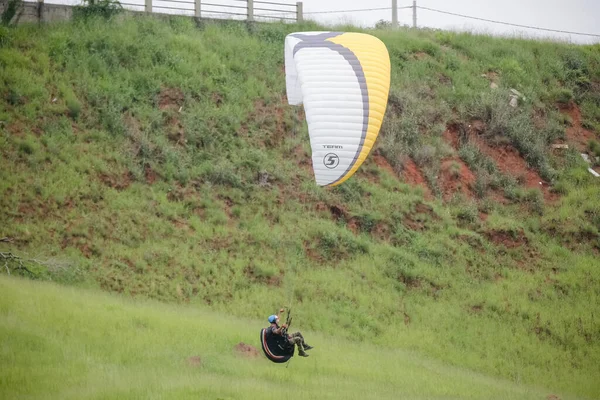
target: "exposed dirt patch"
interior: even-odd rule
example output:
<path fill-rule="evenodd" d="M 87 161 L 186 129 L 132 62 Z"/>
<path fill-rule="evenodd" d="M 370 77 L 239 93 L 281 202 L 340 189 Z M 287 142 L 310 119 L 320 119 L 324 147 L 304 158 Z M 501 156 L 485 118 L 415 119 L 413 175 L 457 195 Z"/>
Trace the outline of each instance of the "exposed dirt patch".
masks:
<path fill-rule="evenodd" d="M 197 193 L 192 187 L 186 186 L 182 186 L 177 184 L 174 189 L 170 189 L 167 194 L 167 199 L 170 201 L 182 201 L 193 197 L 197 195 Z"/>
<path fill-rule="evenodd" d="M 148 163 L 145 166 L 145 178 L 147 183 L 150 184 L 154 184 L 156 181 L 158 176 L 157 174 Z"/>
<path fill-rule="evenodd" d="M 192 356 L 187 359 L 187 364 L 190 366 L 194 367 L 198 367 L 202 365 L 202 361 L 200 356 Z"/>
<path fill-rule="evenodd" d="M 404 322 L 405 326 L 409 326 L 411 322 L 411 319 L 409 315 L 404 311 L 403 312 Z"/>
<path fill-rule="evenodd" d="M 492 146 L 485 141 L 485 139 L 477 134 L 469 134 L 469 141 L 475 145 L 484 154 L 492 159 L 502 173 L 515 177 L 519 183 L 528 188 L 536 188 L 541 190 L 546 201 L 551 203 L 558 199 L 558 195 L 552 191 L 548 183 L 542 179 L 538 172 L 531 168 L 521 156 L 517 149 L 510 144 L 504 143 L 496 146 Z"/>
<path fill-rule="evenodd" d="M 571 126 L 566 129 L 567 140 L 576 144 L 578 149 L 582 151 L 585 150 L 589 141 L 597 138 L 595 133 L 582 127 L 581 120 L 581 113 L 578 105 L 572 102 L 566 105 L 559 105 L 559 108 L 562 113 L 569 115 L 572 121 Z"/>
<path fill-rule="evenodd" d="M 423 52 L 417 52 L 413 54 L 414 58 L 418 60 L 422 60 L 426 59 L 430 57 L 427 53 Z"/>
<path fill-rule="evenodd" d="M 425 179 L 415 162 L 409 157 L 404 164 L 402 175 L 405 182 L 411 185 L 423 187 L 426 199 L 432 199 L 433 197 Z"/>
<path fill-rule="evenodd" d="M 402 274 L 398 274 L 398 280 L 404 284 L 405 284 L 407 288 L 412 289 L 420 288 L 423 284 L 423 282 L 419 277 L 415 277 Z"/>
<path fill-rule="evenodd" d="M 291 151 L 291 156 L 299 167 L 303 169 L 312 176 L 314 175 L 312 168 L 312 160 L 308 153 L 304 149 L 302 145 L 298 145 Z"/>
<path fill-rule="evenodd" d="M 103 173 L 99 173 L 99 178 L 105 185 L 118 190 L 122 190 L 128 188 L 131 184 L 131 182 L 135 179 L 130 171 L 125 171 L 119 175 L 111 175 Z"/>
<path fill-rule="evenodd" d="M 481 76 L 485 77 L 492 85 L 492 83 L 497 85 L 498 84 L 500 80 L 499 75 L 498 73 L 491 71 L 489 71 Z"/>
<path fill-rule="evenodd" d="M 506 198 L 503 191 L 499 188 L 497 189 L 488 189 L 486 196 L 494 201 L 495 203 L 505 205 L 510 203 L 510 200 Z"/>
<path fill-rule="evenodd" d="M 438 79 L 441 84 L 450 86 L 452 83 L 452 79 L 448 76 L 444 74 L 440 74 Z"/>
<path fill-rule="evenodd" d="M 344 208 L 340 206 L 336 205 L 329 205 L 328 208 L 333 219 L 336 221 L 346 222 L 347 228 L 351 230 L 354 234 L 358 234 L 361 228 L 360 223 L 355 217 L 350 217 L 348 211 Z"/>
<path fill-rule="evenodd" d="M 243 123 L 239 133 L 247 135 L 252 124 L 262 130 L 264 135 L 263 140 L 264 145 L 270 148 L 276 147 L 281 145 L 285 137 L 288 130 L 288 126 L 286 122 L 285 110 L 284 105 L 288 102 L 283 95 L 281 98 L 269 104 L 266 103 L 264 99 L 259 99 L 254 102 L 254 109 L 249 115 L 246 123 Z"/>
<path fill-rule="evenodd" d="M 381 241 L 389 241 L 391 234 L 391 229 L 389 225 L 383 222 L 378 222 L 372 230 L 371 232 L 372 236 Z"/>
<path fill-rule="evenodd" d="M 391 115 L 394 115 L 401 116 L 403 113 L 405 107 L 404 103 L 401 98 L 394 94 L 395 93 L 390 93 L 388 100 L 387 110 L 388 108 Z"/>
<path fill-rule="evenodd" d="M 27 125 L 23 122 L 19 121 L 15 121 L 7 125 L 6 128 L 10 135 L 16 137 L 23 137 L 27 131 L 28 130 Z"/>
<path fill-rule="evenodd" d="M 420 202 L 416 204 L 415 208 L 415 212 L 421 214 L 425 214 L 433 218 L 434 219 L 439 220 L 439 218 L 435 213 L 432 207 L 426 204 Z"/>
<path fill-rule="evenodd" d="M 458 150 L 460 145 L 460 133 L 459 135 L 460 128 L 460 124 L 449 124 L 445 130 L 442 135 L 444 140 L 452 146 L 456 150 Z"/>
<path fill-rule="evenodd" d="M 37 198 L 35 199 L 28 200 L 20 203 L 17 208 L 18 212 L 15 219 L 18 222 L 22 222 L 28 218 L 39 218 L 41 219 L 50 216 L 52 212 L 52 208 L 51 204 L 47 202 L 43 202 Z"/>
<path fill-rule="evenodd" d="M 460 242 L 464 242 L 468 243 L 470 247 L 479 251 L 483 251 L 484 250 L 482 241 L 478 238 L 474 236 L 461 234 L 455 236 L 456 240 Z"/>
<path fill-rule="evenodd" d="M 167 136 L 171 142 L 178 144 L 182 144 L 186 142 L 185 135 L 185 129 L 179 118 L 179 114 L 183 108 L 185 97 L 181 89 L 175 88 L 162 88 L 160 93 L 158 102 L 159 109 L 163 111 L 163 123 L 165 127 Z"/>
<path fill-rule="evenodd" d="M 234 347 L 234 352 L 239 355 L 250 358 L 255 358 L 259 357 L 259 353 L 258 351 L 254 346 L 241 342 L 235 346 Z"/>
<path fill-rule="evenodd" d="M 445 285 L 440 285 L 424 277 L 412 276 L 407 274 L 399 273 L 397 279 L 401 282 L 409 289 L 416 290 L 420 289 L 426 291 L 427 294 L 436 297 L 439 295 L 439 291 L 445 288 Z"/>
<path fill-rule="evenodd" d="M 396 171 L 394 169 L 385 157 L 381 155 L 377 150 L 373 155 L 373 160 L 379 168 L 384 170 L 388 172 L 391 176 L 397 177 Z"/>
<path fill-rule="evenodd" d="M 89 238 L 94 236 L 93 228 L 88 228 L 86 232 L 74 231 L 74 227 L 79 225 L 82 221 L 70 221 L 67 225 L 60 246 L 62 250 L 68 247 L 77 248 L 81 252 L 84 257 L 89 258 L 99 253 L 90 242 Z"/>
<path fill-rule="evenodd" d="M 470 135 L 471 135 L 475 134 L 480 135 L 484 133 L 486 129 L 486 125 L 483 121 L 478 119 L 474 119 L 469 123 L 468 127 L 468 131 Z"/>
<path fill-rule="evenodd" d="M 134 137 L 139 137 L 141 134 L 142 130 L 141 125 L 139 121 L 131 112 L 132 111 L 128 111 L 123 115 L 123 120 L 126 126 L 130 132 Z"/>
<path fill-rule="evenodd" d="M 173 220 L 172 221 L 173 225 L 179 230 L 181 231 L 190 229 L 188 224 L 186 220 L 180 219 L 175 219 Z"/>
<path fill-rule="evenodd" d="M 476 178 L 473 173 L 462 160 L 457 157 L 453 157 L 443 160 L 442 162 L 438 179 L 438 182 L 442 192 L 442 196 L 445 201 L 448 201 L 451 197 L 457 193 L 462 193 L 465 197 L 470 198 L 474 197 L 473 189 Z"/>
<path fill-rule="evenodd" d="M 591 246 L 593 251 L 596 255 L 600 255 L 600 238 L 598 235 L 591 232 L 582 230 L 573 232 L 558 228 L 556 226 L 552 226 L 545 229 L 548 234 L 560 240 L 562 244 L 571 250 L 576 251 L 580 251 L 581 249 L 585 249 Z"/>
<path fill-rule="evenodd" d="M 84 257 L 89 258 L 94 254 L 93 248 L 88 241 L 88 239 L 84 237 L 66 235 L 61 242 L 61 249 L 65 250 L 64 249 L 68 247 L 77 248 L 81 252 Z"/>
<path fill-rule="evenodd" d="M 526 246 L 530 243 L 529 242 L 522 229 L 518 231 L 492 230 L 483 232 L 483 235 L 490 241 L 496 245 L 502 245 L 508 249 L 519 247 Z"/>
<path fill-rule="evenodd" d="M 328 210 L 328 205 L 323 202 L 317 202 L 315 206 L 315 209 L 319 212 L 324 212 L 322 211 Z"/>
<path fill-rule="evenodd" d="M 403 221 L 403 224 L 409 229 L 415 231 L 422 231 L 426 229 L 425 221 L 417 219 L 410 215 L 406 215 Z"/>
<path fill-rule="evenodd" d="M 236 218 L 233 213 L 232 209 L 235 205 L 234 201 L 228 196 L 222 195 L 218 195 L 217 198 L 223 202 L 225 212 L 228 217 L 230 224 L 232 220 Z"/>
<path fill-rule="evenodd" d="M 486 124 L 481 120 L 475 119 L 466 124 L 462 125 L 457 123 L 449 124 L 443 135 L 444 140 L 452 145 L 454 149 L 459 150 L 461 145 L 466 141 L 475 146 L 485 155 L 494 161 L 501 173 L 512 176 L 517 179 L 519 183 L 528 188 L 536 188 L 540 189 L 546 202 L 551 203 L 557 200 L 559 196 L 552 191 L 548 183 L 542 179 L 537 171 L 530 167 L 517 150 L 508 142 L 504 141 L 500 141 L 495 145 L 488 143 L 483 136 L 487 128 Z M 505 204 L 508 202 L 500 190 L 495 190 L 488 193 L 491 198 L 500 203 Z M 465 171 L 468 182 L 464 182 L 472 189 L 476 178 L 473 174 Z M 473 195 L 473 192 L 469 193 L 465 190 L 464 195 Z M 442 176 L 444 172 L 444 166 L 442 166 Z M 456 166 L 453 171 L 456 175 Z"/>
<path fill-rule="evenodd" d="M 440 220 L 439 216 L 435 214 L 433 208 L 423 203 L 419 203 L 415 206 L 415 210 L 413 213 L 405 215 L 403 220 L 403 224 L 409 229 L 415 231 L 422 231 L 428 228 L 428 223 L 431 221 L 438 221 Z"/>
<path fill-rule="evenodd" d="M 219 93 L 215 92 L 211 95 L 211 99 L 212 101 L 217 107 L 218 109 L 223 103 L 224 99 L 222 95 Z"/>
<path fill-rule="evenodd" d="M 335 205 L 330 205 L 329 208 L 331 214 L 334 220 L 348 220 L 348 213 L 343 207 Z"/>
<path fill-rule="evenodd" d="M 185 137 L 185 129 L 182 123 L 179 118 L 177 114 L 171 114 L 165 116 L 163 121 L 168 139 L 173 143 L 179 145 L 184 145 L 187 141 Z"/>
<path fill-rule="evenodd" d="M 351 218 L 348 222 L 347 225 L 348 229 L 352 231 L 354 234 L 358 234 L 361 228 L 360 225 L 359 221 L 355 218 Z"/>
<path fill-rule="evenodd" d="M 244 273 L 249 280 L 260 283 L 265 284 L 269 286 L 273 286 L 280 287 L 282 280 L 282 275 L 274 275 L 271 276 L 263 274 L 255 265 L 251 264 L 244 268 Z M 280 274 L 283 272 L 280 270 Z"/>
<path fill-rule="evenodd" d="M 483 305 L 481 304 L 476 304 L 478 305 L 474 305 L 469 308 L 470 313 L 474 314 L 478 314 L 482 312 L 483 308 Z"/>
<path fill-rule="evenodd" d="M 185 99 L 185 97 L 181 89 L 175 88 L 171 88 L 163 87 L 159 94 L 159 99 L 158 103 L 160 110 L 172 110 L 179 111 L 180 107 L 182 107 Z"/>
<path fill-rule="evenodd" d="M 547 124 L 547 118 L 545 110 L 541 108 L 540 108 L 535 107 L 533 111 L 532 118 L 534 125 L 537 129 L 543 129 Z"/>
<path fill-rule="evenodd" d="M 305 241 L 303 245 L 304 246 L 304 250 L 307 257 L 309 259 L 318 264 L 322 264 L 326 261 L 325 259 L 315 248 L 311 247 L 313 245 L 307 241 Z"/>

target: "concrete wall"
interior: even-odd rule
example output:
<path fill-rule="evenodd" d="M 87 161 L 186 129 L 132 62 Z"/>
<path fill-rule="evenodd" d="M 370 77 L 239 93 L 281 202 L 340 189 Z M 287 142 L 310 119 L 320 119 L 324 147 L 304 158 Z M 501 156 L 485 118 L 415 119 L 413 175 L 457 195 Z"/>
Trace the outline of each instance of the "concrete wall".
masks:
<path fill-rule="evenodd" d="M 19 10 L 11 22 L 14 24 L 33 23 L 44 22 L 49 23 L 70 20 L 73 15 L 73 7 L 69 5 L 55 4 L 47 4 L 40 2 L 30 0 L 22 2 Z M 205 18 L 207 17 L 198 18 L 191 16 L 187 16 L 196 20 L 200 24 L 203 20 L 212 21 L 220 21 L 227 20 L 227 18 Z M 124 10 L 123 15 L 136 15 L 145 14 L 145 11 Z M 8 0 L 0 0 L 0 14 L 5 10 L 8 4 Z M 153 15 L 169 17 L 173 15 L 154 12 Z M 254 21 L 237 20 L 241 22 L 246 22 L 251 25 Z M 298 20 L 303 20 L 301 15 Z"/>
<path fill-rule="evenodd" d="M 63 21 L 71 19 L 72 15 L 72 7 L 68 5 L 48 4 L 33 2 L 23 2 L 20 8 L 11 22 L 15 24 L 29 23 L 46 22 Z M 8 0 L 0 0 L 0 13 L 4 12 L 8 4 Z"/>

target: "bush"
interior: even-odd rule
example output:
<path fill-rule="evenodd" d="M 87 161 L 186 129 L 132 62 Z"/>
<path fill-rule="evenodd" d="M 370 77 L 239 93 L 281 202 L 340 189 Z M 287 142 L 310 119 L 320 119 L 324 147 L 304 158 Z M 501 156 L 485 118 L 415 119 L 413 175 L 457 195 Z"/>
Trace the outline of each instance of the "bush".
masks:
<path fill-rule="evenodd" d="M 600 143 L 597 141 L 593 139 L 588 142 L 588 147 L 594 156 L 599 157 L 600 157 Z"/>
<path fill-rule="evenodd" d="M 436 154 L 436 148 L 430 145 L 425 145 L 416 151 L 414 155 L 414 160 L 417 165 L 423 168 L 430 165 L 437 159 Z"/>
<path fill-rule="evenodd" d="M 69 95 L 66 99 L 66 104 L 69 112 L 69 116 L 74 119 L 78 119 L 79 116 L 81 111 L 82 106 L 78 99 L 73 95 Z"/>
<path fill-rule="evenodd" d="M 551 94 L 551 99 L 555 102 L 563 104 L 568 104 L 574 97 L 573 91 L 569 89 L 563 88 L 555 90 Z"/>
<path fill-rule="evenodd" d="M 471 223 L 475 222 L 478 218 L 479 214 L 478 213 L 478 208 L 474 202 L 467 202 L 460 205 L 456 211 L 456 217 L 460 220 L 466 222 Z"/>
<path fill-rule="evenodd" d="M 83 0 L 84 4 L 83 6 L 75 6 L 73 10 L 73 15 L 75 19 L 81 19 L 85 20 L 91 17 L 100 17 L 104 19 L 109 19 L 123 11 L 123 7 L 118 0 Z"/>
<path fill-rule="evenodd" d="M 11 22 L 16 14 L 22 3 L 22 0 L 7 0 L 6 7 L 2 14 L 0 19 L 3 26 L 8 26 Z"/>

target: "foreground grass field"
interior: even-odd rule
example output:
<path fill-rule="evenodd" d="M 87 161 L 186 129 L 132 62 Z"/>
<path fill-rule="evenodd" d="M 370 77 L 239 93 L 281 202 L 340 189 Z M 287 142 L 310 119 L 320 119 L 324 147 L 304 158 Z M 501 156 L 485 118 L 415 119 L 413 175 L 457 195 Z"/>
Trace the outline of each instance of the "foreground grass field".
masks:
<path fill-rule="evenodd" d="M 315 347 L 308 358 L 294 357 L 287 366 L 273 364 L 261 355 L 250 357 L 233 349 L 241 342 L 259 347 L 258 333 L 264 324 L 259 321 L 234 317 L 192 307 L 167 305 L 149 301 L 133 301 L 126 298 L 2 276 L 0 280 L 0 333 L 3 339 L 0 348 L 0 397 L 7 399 L 192 399 L 277 399 L 283 396 L 296 399 L 451 399 L 544 399 L 553 394 L 563 399 L 576 398 L 535 387 L 511 383 L 440 363 L 413 352 L 350 342 L 316 332 L 304 331 Z"/>
<path fill-rule="evenodd" d="M 600 186 L 579 153 L 586 151 L 593 161 L 600 120 L 600 48 L 418 30 L 370 31 L 387 43 L 392 63 L 392 85 L 388 110 L 376 150 L 353 178 L 335 189 L 314 186 L 308 137 L 302 111 L 286 105 L 282 45 L 288 31 L 325 29 L 314 24 L 294 25 L 195 24 L 190 19 L 141 17 L 106 20 L 91 19 L 52 25 L 2 28 L 0 36 L 0 272 L 113 293 L 142 300 L 148 298 L 192 310 L 196 307 L 240 319 L 254 328 L 234 340 L 253 340 L 258 323 L 283 304 L 293 306 L 297 324 L 318 338 L 319 348 L 337 348 L 349 358 L 355 342 L 362 349 L 356 359 L 331 357 L 312 365 L 339 377 L 336 395 L 358 393 L 361 386 L 377 391 L 367 380 L 386 380 L 398 359 L 411 359 L 406 350 L 438 360 L 451 371 L 461 367 L 519 385 L 540 385 L 550 392 L 596 399 L 600 391 L 600 322 L 595 311 L 599 303 Z M 86 358 L 69 371 L 29 364 L 12 372 L 11 381 L 26 382 L 38 367 L 58 382 L 73 371 L 76 389 L 99 374 L 124 391 L 148 390 L 164 372 L 147 356 L 134 372 L 143 383 L 126 387 L 132 378 L 121 379 L 111 365 L 136 358 L 145 342 L 118 343 L 119 325 L 134 324 L 115 307 L 86 318 L 106 317 L 103 331 L 117 349 L 84 376 Z M 219 388 L 245 364 L 242 381 L 251 393 L 255 363 L 232 361 L 231 342 L 193 339 L 194 332 L 175 333 L 176 320 L 168 316 L 153 325 L 163 341 L 193 356 L 197 347 L 182 347 L 186 341 L 198 344 Z M 45 328 L 22 325 L 21 338 L 37 331 L 31 351 L 51 357 L 71 357 L 69 347 L 55 345 Z M 155 354 L 182 376 L 195 376 L 167 346 Z M 401 385 L 419 398 L 419 374 L 406 365 L 397 374 L 412 377 Z M 259 368 L 283 389 L 287 379 L 301 387 L 295 376 Z M 77 331 L 67 339 L 85 349 L 88 332 Z M 35 310 L 23 307 L 12 310 L 12 330 L 16 322 Z M 27 300 L 13 290 L 1 300 L 7 303 Z M 482 396 L 491 389 L 484 386 L 456 397 Z M 329 383 L 312 370 L 306 374 L 324 387 Z M 446 388 L 429 380 L 430 396 Z M 16 344 L 3 343 L 6 354 L 17 354 Z M 513 89 L 520 93 L 515 107 L 510 105 Z M 222 358 L 210 362 L 211 345 Z M 353 374 L 345 374 L 345 364 L 356 364 Z M 563 143 L 570 148 L 554 150 L 552 145 Z"/>

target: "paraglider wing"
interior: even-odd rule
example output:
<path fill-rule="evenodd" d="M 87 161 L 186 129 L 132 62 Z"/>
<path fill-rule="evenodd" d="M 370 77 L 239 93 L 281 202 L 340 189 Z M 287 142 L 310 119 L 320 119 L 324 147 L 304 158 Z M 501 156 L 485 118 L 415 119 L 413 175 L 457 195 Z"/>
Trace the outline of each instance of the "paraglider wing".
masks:
<path fill-rule="evenodd" d="M 329 32 L 301 32 L 288 35 L 285 41 L 286 90 L 289 105 L 304 105 L 312 151 L 313 170 L 317 184 L 323 186 L 336 186 L 351 177 L 365 160 L 372 148 L 379 133 L 386 108 L 389 91 L 391 66 L 388 52 L 383 42 L 371 35 L 359 33 Z"/>

